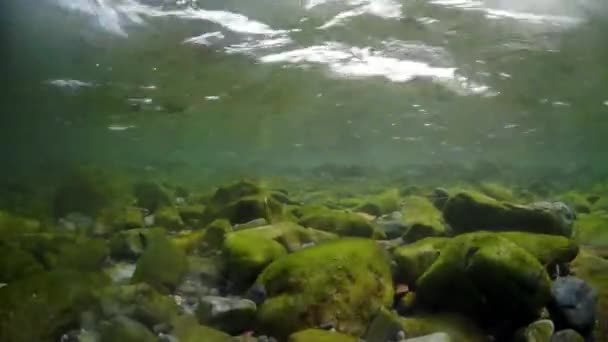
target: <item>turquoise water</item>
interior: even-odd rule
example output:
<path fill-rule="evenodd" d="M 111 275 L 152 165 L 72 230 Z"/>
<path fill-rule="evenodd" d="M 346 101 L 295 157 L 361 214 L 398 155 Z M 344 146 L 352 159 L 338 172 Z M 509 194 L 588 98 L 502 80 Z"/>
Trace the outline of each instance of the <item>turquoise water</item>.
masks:
<path fill-rule="evenodd" d="M 345 332 L 344 341 L 386 342 L 445 332 L 455 341 L 510 341 L 537 319 L 550 318 L 556 331 L 574 328 L 589 341 L 608 339 L 608 252 L 608 164 L 605 157 L 608 128 L 608 5 L 599 0 L 4 0 L 0 7 L 2 86 L 0 90 L 0 309 L 0 341 L 168 341 L 197 342 L 259 341 L 317 342 L 328 332 L 315 331 L 287 338 L 304 327 Z M 557 316 L 551 291 L 566 276 L 579 276 L 589 285 L 576 300 L 596 324 L 578 326 Z M 229 299 L 240 317 L 235 324 L 199 308 Z"/>

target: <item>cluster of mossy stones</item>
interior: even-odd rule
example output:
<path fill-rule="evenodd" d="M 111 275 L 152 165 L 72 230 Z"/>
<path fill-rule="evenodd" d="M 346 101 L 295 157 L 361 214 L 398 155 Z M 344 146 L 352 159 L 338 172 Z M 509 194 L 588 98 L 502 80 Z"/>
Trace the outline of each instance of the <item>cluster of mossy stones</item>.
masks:
<path fill-rule="evenodd" d="M 608 214 L 592 207 L 604 199 L 569 193 L 563 196 L 566 202 L 536 202 L 528 205 L 514 204 L 509 191 L 488 183 L 476 190 L 446 189 L 422 189 L 390 190 L 366 196 L 338 197 L 310 204 L 306 198 L 249 181 L 241 181 L 221 187 L 206 197 L 151 182 L 137 182 L 128 195 L 120 195 L 99 179 L 76 178 L 57 189 L 54 196 L 55 220 L 52 224 L 0 211 L 0 341 L 171 341 L 194 342 L 251 341 L 327 342 L 356 341 L 378 342 L 399 341 L 511 341 L 546 342 L 603 340 L 608 337 L 608 262 L 602 258 L 602 245 L 593 241 L 608 236 Z M 584 213 L 577 218 L 571 206 Z M 581 242 L 594 248 L 581 248 Z"/>

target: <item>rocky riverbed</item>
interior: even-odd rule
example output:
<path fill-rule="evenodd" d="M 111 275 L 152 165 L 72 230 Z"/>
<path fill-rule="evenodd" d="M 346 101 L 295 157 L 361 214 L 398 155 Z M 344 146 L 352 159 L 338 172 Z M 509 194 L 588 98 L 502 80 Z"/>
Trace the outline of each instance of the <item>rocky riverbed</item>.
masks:
<path fill-rule="evenodd" d="M 582 191 L 559 190 L 537 191 L 512 184 L 479 182 L 420 185 L 392 181 L 346 184 L 325 181 L 237 180 L 208 189 L 186 187 L 155 180 L 136 181 L 113 178 L 93 170 L 81 170 L 48 192 L 44 210 L 25 209 L 25 200 L 0 212 L 0 341 L 102 341 L 172 341 L 190 342 L 257 341 L 319 342 L 458 341 L 516 341 L 539 342 L 608 340 L 608 213 L 608 185 L 598 183 Z"/>

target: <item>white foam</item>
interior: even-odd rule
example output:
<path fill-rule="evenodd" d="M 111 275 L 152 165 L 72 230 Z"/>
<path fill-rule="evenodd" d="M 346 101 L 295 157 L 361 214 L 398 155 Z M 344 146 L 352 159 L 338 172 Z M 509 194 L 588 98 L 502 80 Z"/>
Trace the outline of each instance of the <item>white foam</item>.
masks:
<path fill-rule="evenodd" d="M 483 12 L 488 19 L 512 19 L 537 24 L 565 24 L 572 25 L 580 23 L 581 19 L 574 17 L 563 15 L 559 15 L 543 13 L 538 13 L 529 11 L 500 8 L 493 8 L 487 7 L 483 1 L 469 0 L 431 0 L 430 3 L 437 5 L 468 10 L 473 10 Z M 535 7 L 530 7 L 529 10 Z"/>
<path fill-rule="evenodd" d="M 326 29 L 334 26 L 338 26 L 343 24 L 350 18 L 363 15 L 371 15 L 386 19 L 397 19 L 402 18 L 401 5 L 400 3 L 392 0 L 364 0 L 366 1 L 356 0 L 349 3 L 358 7 L 354 8 L 340 13 L 324 24 L 318 27 L 321 29 Z"/>
<path fill-rule="evenodd" d="M 184 43 L 190 43 L 204 45 L 208 46 L 212 44 L 210 40 L 208 39 L 213 38 L 219 40 L 224 39 L 224 35 L 220 32 L 218 31 L 214 31 L 216 32 L 211 32 L 207 33 L 184 40 Z"/>
<path fill-rule="evenodd" d="M 59 87 L 71 88 L 73 89 L 85 87 L 90 87 L 94 86 L 94 84 L 90 82 L 83 81 L 72 79 L 54 79 L 56 80 L 51 80 L 47 81 L 48 84 Z"/>
<path fill-rule="evenodd" d="M 262 50 L 282 47 L 292 43 L 293 41 L 287 35 L 282 37 L 273 38 L 254 40 L 249 40 L 242 43 L 234 44 L 229 46 L 225 48 L 225 52 L 230 53 L 245 53 L 247 54 Z"/>
<path fill-rule="evenodd" d="M 417 78 L 426 78 L 446 83 L 450 88 L 456 85 L 465 86 L 471 93 L 481 93 L 489 89 L 487 87 L 472 83 L 462 76 L 456 75 L 456 68 L 450 67 L 436 67 L 420 61 L 406 60 L 384 55 L 382 51 L 372 51 L 368 48 L 352 47 L 336 42 L 331 42 L 323 45 L 318 45 L 269 55 L 261 57 L 260 61 L 264 63 L 283 63 L 300 64 L 304 63 L 325 65 L 336 75 L 342 77 L 383 77 L 394 82 L 407 82 Z"/>
<path fill-rule="evenodd" d="M 126 130 L 135 128 L 135 126 L 133 125 L 111 125 L 106 128 L 111 131 L 126 131 Z"/>

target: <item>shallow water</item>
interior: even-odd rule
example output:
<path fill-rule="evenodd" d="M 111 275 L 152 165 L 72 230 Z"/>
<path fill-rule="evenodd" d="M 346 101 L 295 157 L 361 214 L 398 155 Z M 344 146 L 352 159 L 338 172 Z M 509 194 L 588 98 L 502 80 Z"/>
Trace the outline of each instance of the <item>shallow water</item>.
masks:
<path fill-rule="evenodd" d="M 197 166 L 261 164 L 283 166 L 309 166 L 329 161 L 385 167 L 411 163 L 470 162 L 480 160 L 521 165 L 547 165 L 564 168 L 588 164 L 603 170 L 603 142 L 608 116 L 608 96 L 603 89 L 606 76 L 603 4 L 591 1 L 406 1 L 385 0 L 248 2 L 244 1 L 71 1 L 9 1 L 4 21 L 7 32 L 8 81 L 4 89 L 3 159 L 17 166 L 40 162 L 41 154 L 50 161 L 96 161 L 124 164 L 186 163 Z"/>
<path fill-rule="evenodd" d="M 608 5 L 599 0 L 40 0 L 4 0 L 0 8 L 2 34 L 0 120 L 0 246 L 32 253 L 52 285 L 56 270 L 64 271 L 63 258 L 82 251 L 63 251 L 65 241 L 84 247 L 92 240 L 109 244 L 134 228 L 162 226 L 171 231 L 163 235 L 192 257 L 211 257 L 190 245 L 211 219 L 227 216 L 214 201 L 230 192 L 217 187 L 239 179 L 257 179 L 263 199 L 229 220 L 236 231 L 282 221 L 306 222 L 303 212 L 309 204 L 359 215 L 375 225 L 390 226 L 391 234 L 414 225 L 409 217 L 434 212 L 450 237 L 450 219 L 440 205 L 412 204 L 413 197 L 435 201 L 438 193 L 450 198 L 465 190 L 479 192 L 496 200 L 522 204 L 544 201 L 562 201 L 580 216 L 573 233 L 577 243 L 604 257 L 608 246 L 606 135 L 608 131 Z M 226 279 L 216 279 L 219 266 L 204 264 L 166 294 L 192 314 L 200 294 L 245 295 Z M 118 284 L 125 284 L 138 274 L 134 261 L 147 249 L 148 237 L 140 232 L 129 239 L 127 258 L 111 250 L 98 265 Z M 14 291 L 14 282 L 27 279 L 19 261 L 9 277 L 2 274 L 13 262 L 0 263 L 0 289 Z M 387 194 L 398 203 L 388 211 L 364 202 Z M 513 332 L 490 325 L 482 327 L 499 339 Z M 33 244 L 31 235 L 62 237 L 45 245 Z M 286 216 L 274 217 L 269 199 L 278 201 Z M 83 331 L 99 333 L 102 319 L 96 319 L 92 328 L 80 321 Z M 39 223 L 35 229 L 11 215 L 24 216 Z M 600 290 L 603 308 L 608 307 L 608 288 Z M 159 215 L 166 207 L 179 212 L 175 217 Z M 135 212 L 135 223 L 125 218 L 124 210 Z M 76 326 L 62 326 L 51 333 L 67 332 Z M 22 318 L 0 310 L 0 317 Z M 13 235 L 9 226 L 24 230 Z M 175 265 L 168 263 L 158 269 L 172 269 Z M 395 241 L 382 241 L 389 250 Z M 301 244 L 310 248 L 317 239 Z M 602 281 L 590 276 L 594 286 Z M 364 236 L 384 240 L 387 236 Z"/>

